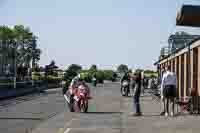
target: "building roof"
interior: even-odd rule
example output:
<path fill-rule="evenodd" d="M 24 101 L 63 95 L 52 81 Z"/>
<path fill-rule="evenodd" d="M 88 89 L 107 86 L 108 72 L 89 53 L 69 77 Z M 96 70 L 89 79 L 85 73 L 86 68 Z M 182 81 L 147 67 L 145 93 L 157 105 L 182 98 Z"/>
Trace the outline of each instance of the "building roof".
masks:
<path fill-rule="evenodd" d="M 185 48 L 187 47 L 185 46 L 184 46 L 181 48 L 176 50 L 172 53 L 161 59 L 155 62 L 154 65 L 156 65 L 163 60 L 164 60 L 171 56 L 171 55 L 176 53 L 180 51 Z M 200 37 L 196 38 L 191 41 L 186 45 L 189 46 L 196 42 L 196 41 L 200 40 Z"/>
<path fill-rule="evenodd" d="M 176 25 L 183 26 L 199 27 L 200 27 L 200 6 L 196 5 L 183 5 L 180 11 L 178 12 L 176 20 Z"/>

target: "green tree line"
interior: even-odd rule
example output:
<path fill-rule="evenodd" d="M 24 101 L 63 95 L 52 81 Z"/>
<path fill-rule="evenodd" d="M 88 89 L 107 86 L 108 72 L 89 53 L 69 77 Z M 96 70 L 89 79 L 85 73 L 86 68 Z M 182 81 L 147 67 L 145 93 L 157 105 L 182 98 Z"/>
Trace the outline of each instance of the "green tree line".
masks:
<path fill-rule="evenodd" d="M 65 74 L 64 79 L 66 80 L 70 80 L 74 77 L 79 73 L 80 73 L 82 79 L 86 81 L 87 82 L 91 82 L 93 77 L 97 77 L 96 78 L 99 83 L 103 83 L 104 79 L 105 80 L 115 81 L 117 77 L 116 73 L 112 70 L 102 70 L 98 69 L 96 65 L 92 65 L 88 70 L 83 70 L 81 66 L 76 64 L 71 64 L 65 72 Z"/>
<path fill-rule="evenodd" d="M 6 53 L 10 53 L 10 55 L 14 56 L 16 55 L 17 62 L 16 60 L 17 66 L 25 66 L 29 68 L 32 66 L 33 67 L 34 67 L 38 64 L 36 64 L 40 59 L 41 51 L 37 46 L 37 39 L 38 39 L 30 29 L 29 27 L 26 27 L 22 25 L 16 25 L 13 27 L 12 28 L 4 25 L 2 26 L 0 26 L 0 39 L 2 47 L 1 53 L 2 52 Z M 4 47 L 4 46 L 6 44 L 10 47 Z M 13 49 L 15 50 L 10 50 Z"/>

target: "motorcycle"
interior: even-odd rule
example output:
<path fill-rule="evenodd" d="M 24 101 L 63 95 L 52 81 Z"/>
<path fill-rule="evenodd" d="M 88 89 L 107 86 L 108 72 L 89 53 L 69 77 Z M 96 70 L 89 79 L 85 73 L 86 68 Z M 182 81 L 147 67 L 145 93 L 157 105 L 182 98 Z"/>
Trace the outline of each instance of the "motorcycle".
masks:
<path fill-rule="evenodd" d="M 91 100 L 89 89 L 89 88 L 86 84 L 84 85 L 80 85 L 75 89 L 74 90 L 70 89 L 70 90 L 74 91 L 73 94 L 74 95 L 69 95 L 68 97 L 66 96 L 68 102 L 69 108 L 71 112 L 82 112 L 86 113 L 88 110 L 88 102 L 90 98 Z"/>
<path fill-rule="evenodd" d="M 122 82 L 121 92 L 122 96 L 128 96 L 129 92 L 130 94 L 129 86 L 129 82 L 126 80 Z"/>
<path fill-rule="evenodd" d="M 88 102 L 90 98 L 91 100 L 89 89 L 90 88 L 86 85 L 80 85 L 77 90 L 77 92 L 75 96 L 74 97 L 74 102 L 73 106 L 74 105 L 73 107 L 76 113 L 77 112 L 84 112 L 84 113 L 88 112 Z"/>

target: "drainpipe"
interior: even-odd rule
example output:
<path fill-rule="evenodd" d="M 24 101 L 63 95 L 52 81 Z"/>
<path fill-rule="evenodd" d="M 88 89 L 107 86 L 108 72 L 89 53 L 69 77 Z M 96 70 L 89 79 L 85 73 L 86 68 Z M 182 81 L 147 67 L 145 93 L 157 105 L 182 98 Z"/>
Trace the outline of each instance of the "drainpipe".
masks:
<path fill-rule="evenodd" d="M 188 90 L 190 88 L 191 90 L 191 81 L 190 83 L 191 77 L 191 71 L 190 73 L 191 69 L 191 60 L 190 62 L 191 58 L 190 60 L 191 57 L 190 52 L 191 54 L 190 49 L 190 44 L 188 44 L 188 66 L 187 64 L 188 68 L 187 70 L 188 80 Z"/>

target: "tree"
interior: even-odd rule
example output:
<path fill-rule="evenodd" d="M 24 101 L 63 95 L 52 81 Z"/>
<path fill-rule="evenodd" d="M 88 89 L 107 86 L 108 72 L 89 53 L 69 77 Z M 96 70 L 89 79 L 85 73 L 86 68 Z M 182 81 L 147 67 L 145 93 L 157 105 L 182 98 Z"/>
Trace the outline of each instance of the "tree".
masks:
<path fill-rule="evenodd" d="M 98 70 L 97 71 L 97 66 L 96 65 L 92 65 L 89 70 L 89 72 L 92 77 L 96 77 L 96 74 Z"/>
<path fill-rule="evenodd" d="M 13 29 L 11 29 L 7 26 L 0 26 L 0 42 L 1 40 L 0 44 L 1 42 L 2 47 L 0 52 L 4 55 L 8 54 L 6 55 L 11 55 L 13 57 L 14 55 L 13 52 L 14 54 L 13 50 L 12 50 L 6 47 L 12 44 L 10 44 L 14 38 L 14 34 L 12 30 Z M 7 45 L 7 46 L 5 45 L 6 43 Z"/>
<path fill-rule="evenodd" d="M 14 39 L 14 33 L 12 29 L 11 30 L 8 26 L 2 25 L 4 26 L 0 26 L 0 38 L 2 41 L 6 41 Z"/>
<path fill-rule="evenodd" d="M 83 68 L 79 65 L 75 64 L 71 64 L 65 72 L 64 79 L 66 80 L 70 80 L 71 81 L 76 75 L 77 77 L 77 75 L 82 69 Z"/>
<path fill-rule="evenodd" d="M 89 70 L 92 71 L 97 71 L 97 66 L 93 64 L 90 68 Z"/>
<path fill-rule="evenodd" d="M 82 69 L 83 68 L 79 65 L 75 64 L 72 64 L 68 67 L 68 71 L 76 72 L 78 74 Z"/>
<path fill-rule="evenodd" d="M 104 72 L 100 70 L 96 72 L 96 78 L 98 82 L 99 83 L 103 83 L 105 78 L 104 73 Z"/>
<path fill-rule="evenodd" d="M 156 73 L 152 70 L 144 70 L 144 73 Z"/>
<path fill-rule="evenodd" d="M 64 80 L 70 80 L 70 81 L 78 74 L 74 71 L 67 70 L 65 71 Z"/>
<path fill-rule="evenodd" d="M 132 73 L 132 69 L 129 69 L 128 72 L 131 73 Z"/>
<path fill-rule="evenodd" d="M 135 73 L 140 73 L 145 70 L 142 69 L 137 69 L 136 68 Z"/>
<path fill-rule="evenodd" d="M 32 67 L 34 67 L 38 64 L 35 63 L 38 62 L 40 59 L 41 50 L 37 48 L 37 37 L 31 32 L 29 27 L 26 27 L 22 25 L 15 25 L 14 28 L 12 28 L 2 25 L 4 26 L 0 26 L 0 39 L 2 44 L 7 44 L 12 47 L 10 48 L 4 48 L 3 52 L 13 56 L 13 58 L 16 52 L 17 67 L 18 66 L 23 66 L 27 68 L 30 68 L 30 64 L 32 61 Z"/>
<path fill-rule="evenodd" d="M 15 25 L 13 31 L 15 35 L 15 39 L 17 42 L 17 47 L 18 51 L 17 52 L 18 56 L 18 60 L 19 64 L 24 64 L 26 66 L 30 67 L 30 64 L 32 60 L 32 67 L 35 67 L 35 62 L 40 59 L 39 58 L 41 53 L 41 50 L 39 49 L 37 49 L 36 39 L 37 37 L 32 33 L 28 27 L 24 27 L 23 25 Z"/>
<path fill-rule="evenodd" d="M 123 73 L 128 72 L 128 66 L 123 64 L 122 64 L 118 66 L 117 70 L 119 73 Z"/>
<path fill-rule="evenodd" d="M 118 76 L 116 72 L 114 72 L 113 75 L 113 77 L 112 81 L 116 81 L 116 80 Z"/>
<path fill-rule="evenodd" d="M 36 67 L 37 64 L 36 64 L 40 59 L 41 50 L 37 48 L 37 37 L 33 36 L 31 40 L 30 41 L 30 42 L 27 46 L 25 57 L 25 59 L 27 62 L 28 65 L 31 60 L 32 60 L 32 67 Z"/>
<path fill-rule="evenodd" d="M 110 70 L 104 70 L 104 78 L 105 80 L 109 80 L 112 81 L 114 77 L 114 71 Z"/>

